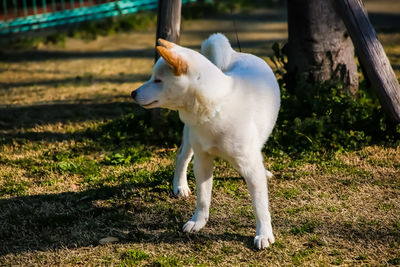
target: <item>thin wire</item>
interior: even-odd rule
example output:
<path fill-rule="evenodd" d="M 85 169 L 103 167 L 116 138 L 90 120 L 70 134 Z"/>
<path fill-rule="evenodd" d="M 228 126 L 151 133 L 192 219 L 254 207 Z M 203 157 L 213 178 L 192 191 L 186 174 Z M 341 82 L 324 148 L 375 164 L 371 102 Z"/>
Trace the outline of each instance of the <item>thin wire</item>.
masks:
<path fill-rule="evenodd" d="M 236 23 L 235 19 L 233 15 L 233 8 L 230 9 L 233 23 L 234 30 L 235 32 L 237 44 L 240 52 L 242 52 L 240 43 L 237 30 Z"/>

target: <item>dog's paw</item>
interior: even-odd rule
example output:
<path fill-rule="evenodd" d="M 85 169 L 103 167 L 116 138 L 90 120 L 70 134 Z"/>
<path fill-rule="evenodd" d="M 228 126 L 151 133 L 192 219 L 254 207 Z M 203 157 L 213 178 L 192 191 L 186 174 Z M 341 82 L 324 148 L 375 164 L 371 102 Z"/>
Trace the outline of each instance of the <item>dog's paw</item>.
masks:
<path fill-rule="evenodd" d="M 201 220 L 195 221 L 189 220 L 185 225 L 184 223 L 183 229 L 182 227 L 183 232 L 192 233 L 197 232 L 204 227 L 207 221 L 208 220 Z"/>
<path fill-rule="evenodd" d="M 272 178 L 273 176 L 273 175 L 270 171 L 266 170 L 265 173 L 266 171 L 266 177 L 268 178 Z"/>
<path fill-rule="evenodd" d="M 257 235 L 254 239 L 254 244 L 257 250 L 258 248 L 259 250 L 267 248 L 275 242 L 274 237 L 273 235 L 267 236 L 261 235 Z"/>
<path fill-rule="evenodd" d="M 173 190 L 174 191 L 174 195 L 178 197 L 182 197 L 185 198 L 191 195 L 191 192 L 188 186 L 175 186 Z"/>

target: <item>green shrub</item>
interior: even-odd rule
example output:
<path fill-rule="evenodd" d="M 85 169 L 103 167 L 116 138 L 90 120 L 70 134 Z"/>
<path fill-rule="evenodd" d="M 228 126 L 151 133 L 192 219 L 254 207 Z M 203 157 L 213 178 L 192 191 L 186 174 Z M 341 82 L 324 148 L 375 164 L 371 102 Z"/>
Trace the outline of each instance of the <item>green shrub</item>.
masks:
<path fill-rule="evenodd" d="M 344 90 L 341 84 L 322 83 L 312 84 L 298 79 L 296 89 L 290 91 L 286 89 L 285 78 L 287 59 L 278 44 L 274 43 L 272 47 L 274 55 L 270 57 L 276 68 L 276 73 L 281 89 L 281 107 L 276 126 L 267 144 L 267 151 L 278 153 L 299 153 L 307 151 L 322 152 L 344 150 L 355 150 L 371 144 L 400 145 L 400 124 L 393 123 L 385 113 L 372 89 L 367 87 L 365 82 L 361 82 L 357 96 L 352 96 Z"/>
<path fill-rule="evenodd" d="M 400 125 L 393 124 L 385 114 L 376 97 L 371 97 L 365 88 L 361 87 L 357 96 L 353 97 L 343 92 L 340 85 L 319 84 L 315 85 L 301 82 L 294 92 L 288 92 L 285 88 L 281 88 L 282 99 L 281 108 L 276 127 L 269 140 L 267 148 L 271 151 L 283 151 L 288 153 L 308 151 L 351 150 L 363 148 L 363 146 L 375 144 L 398 145 L 400 138 Z"/>

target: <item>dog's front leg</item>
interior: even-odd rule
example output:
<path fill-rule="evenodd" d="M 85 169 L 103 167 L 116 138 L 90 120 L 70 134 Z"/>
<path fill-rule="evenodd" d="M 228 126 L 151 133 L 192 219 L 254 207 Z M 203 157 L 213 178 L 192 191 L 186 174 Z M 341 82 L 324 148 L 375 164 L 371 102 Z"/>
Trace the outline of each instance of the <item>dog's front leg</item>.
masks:
<path fill-rule="evenodd" d="M 190 143 L 189 136 L 189 128 L 185 124 L 183 132 L 182 143 L 178 151 L 176 160 L 174 177 L 173 182 L 173 190 L 175 195 L 181 197 L 185 197 L 189 196 L 191 192 L 188 186 L 187 179 L 187 169 L 193 155 L 193 151 Z"/>
<path fill-rule="evenodd" d="M 211 199 L 212 186 L 213 174 L 213 157 L 206 153 L 200 152 L 202 153 L 195 153 L 194 160 L 194 172 L 196 180 L 197 194 L 197 203 L 196 210 L 193 216 L 183 227 L 183 232 L 196 232 L 203 228 L 208 220 L 209 214 L 209 210 Z"/>
<path fill-rule="evenodd" d="M 254 244 L 257 249 L 262 249 L 267 248 L 270 244 L 274 243 L 274 238 L 272 230 L 271 217 L 269 210 L 268 197 L 268 191 L 266 177 L 266 171 L 264 167 L 261 154 L 259 157 L 254 157 L 256 152 L 242 160 L 237 161 L 235 165 L 238 167 L 238 170 L 244 177 L 251 196 L 256 219 L 256 235 L 254 240 Z"/>

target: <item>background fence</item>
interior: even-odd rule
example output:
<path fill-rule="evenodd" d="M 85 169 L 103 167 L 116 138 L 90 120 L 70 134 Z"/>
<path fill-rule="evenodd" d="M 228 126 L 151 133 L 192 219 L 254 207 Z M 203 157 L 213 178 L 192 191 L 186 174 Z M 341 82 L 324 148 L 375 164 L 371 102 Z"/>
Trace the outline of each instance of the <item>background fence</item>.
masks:
<path fill-rule="evenodd" d="M 46 28 L 77 23 L 90 20 L 94 20 L 137 12 L 141 10 L 149 10 L 156 9 L 158 4 L 158 0 L 0 0 L 1 4 L 0 11 L 0 36 L 6 36 L 12 34 L 38 30 Z M 182 3 L 193 2 L 196 0 L 183 0 Z"/>

